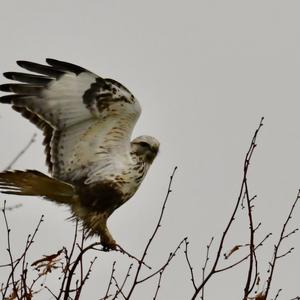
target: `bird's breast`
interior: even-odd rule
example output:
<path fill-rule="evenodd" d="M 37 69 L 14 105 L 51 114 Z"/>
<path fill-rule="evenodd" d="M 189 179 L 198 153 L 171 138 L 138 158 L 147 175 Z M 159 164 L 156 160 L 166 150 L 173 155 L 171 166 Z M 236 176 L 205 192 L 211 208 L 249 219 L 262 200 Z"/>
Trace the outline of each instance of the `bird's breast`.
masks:
<path fill-rule="evenodd" d="M 104 182 L 95 183 L 87 185 L 85 184 L 81 184 L 77 185 L 77 193 L 79 197 L 81 205 L 86 209 L 95 211 L 108 213 L 109 215 L 123 203 L 124 203 L 124 194 L 122 190 L 118 185 L 111 181 L 102 181 Z"/>

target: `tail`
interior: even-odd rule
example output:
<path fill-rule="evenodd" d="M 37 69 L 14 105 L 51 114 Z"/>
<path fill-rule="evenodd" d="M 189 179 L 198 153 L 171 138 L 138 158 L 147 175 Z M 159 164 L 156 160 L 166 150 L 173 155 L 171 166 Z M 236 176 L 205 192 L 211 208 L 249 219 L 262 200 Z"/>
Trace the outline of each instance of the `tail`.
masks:
<path fill-rule="evenodd" d="M 57 180 L 35 170 L 28 170 L 26 171 L 7 171 L 0 174 L 0 193 L 8 194 L 45 197 L 58 203 L 64 204 L 68 204 L 72 201 L 74 194 L 74 186 L 65 182 Z"/>

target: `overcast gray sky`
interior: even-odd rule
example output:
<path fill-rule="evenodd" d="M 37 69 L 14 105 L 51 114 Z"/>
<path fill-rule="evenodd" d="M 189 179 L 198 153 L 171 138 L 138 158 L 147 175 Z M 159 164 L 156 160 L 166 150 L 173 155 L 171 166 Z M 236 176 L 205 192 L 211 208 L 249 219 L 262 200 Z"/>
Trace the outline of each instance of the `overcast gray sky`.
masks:
<path fill-rule="evenodd" d="M 277 234 L 300 185 L 300 88 L 300 34 L 299 1 L 212 1 L 137 0 L 117 1 L 90 0 L 86 1 L 32 1 L 0 0 L 1 72 L 18 70 L 15 61 L 21 59 L 43 62 L 46 56 L 79 64 L 102 76 L 114 78 L 127 86 L 140 101 L 143 111 L 133 135 L 151 134 L 161 141 L 161 151 L 140 189 L 130 201 L 114 213 L 109 222 L 110 228 L 117 241 L 132 253 L 139 255 L 157 219 L 167 186 L 170 173 L 175 165 L 179 167 L 161 231 L 149 257 L 150 264 L 159 265 L 185 235 L 191 240 L 191 257 L 200 274 L 205 255 L 206 245 L 212 236 L 218 239 L 232 211 L 241 184 L 243 159 L 260 117 L 264 116 L 265 120 L 251 168 L 249 183 L 252 194 L 257 194 L 255 220 L 264 222 L 258 238 L 271 231 Z M 45 214 L 45 220 L 30 257 L 33 261 L 45 253 L 54 252 L 70 241 L 73 225 L 65 220 L 68 216 L 68 210 L 37 198 L 0 197 L 10 204 L 23 203 L 23 207 L 8 213 L 13 232 L 12 240 L 16 251 L 23 247 L 26 235 L 33 229 L 41 214 Z M 5 105 L 0 105 L 1 169 L 8 163 L 38 130 Z M 273 295 L 279 287 L 283 289 L 281 300 L 299 296 L 300 234 L 292 237 L 284 246 L 284 250 L 296 245 L 296 250 L 279 263 L 274 280 Z M 193 290 L 183 255 L 179 255 L 165 275 L 159 299 L 190 299 Z M 240 299 L 243 292 L 245 268 L 242 266 L 224 275 L 220 274 L 209 283 L 206 291 L 207 299 Z M 118 259 L 121 276 L 126 270 L 129 260 L 117 254 L 102 254 L 95 268 L 85 299 L 97 299 L 102 295 L 108 281 L 111 263 L 114 259 Z M 14 167 L 20 169 L 35 169 L 46 172 L 40 132 L 37 141 Z M 247 226 L 240 217 L 225 247 L 247 242 Z M 275 240 L 269 240 L 261 251 L 260 272 L 265 277 Z M 151 284 L 136 293 L 134 299 L 153 299 Z M 5 262 L 5 236 L 0 235 L 0 264 Z M 292 228 L 299 226 L 299 208 L 294 216 Z M 5 226 L 1 219 L 0 226 Z"/>

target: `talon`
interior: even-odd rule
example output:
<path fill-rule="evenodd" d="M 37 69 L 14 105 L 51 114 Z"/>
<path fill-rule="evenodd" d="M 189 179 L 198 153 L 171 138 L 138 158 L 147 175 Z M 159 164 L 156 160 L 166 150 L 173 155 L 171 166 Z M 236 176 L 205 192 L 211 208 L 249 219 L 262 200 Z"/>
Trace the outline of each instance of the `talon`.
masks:
<path fill-rule="evenodd" d="M 117 246 L 117 244 L 115 240 L 111 237 L 111 235 L 106 234 L 101 237 L 101 243 L 103 247 L 104 252 L 105 251 L 116 250 Z"/>
<path fill-rule="evenodd" d="M 117 249 L 117 245 L 115 241 L 114 240 L 108 243 L 103 241 L 101 243 L 103 247 L 103 251 L 106 251 L 107 252 L 111 250 L 115 250 Z"/>

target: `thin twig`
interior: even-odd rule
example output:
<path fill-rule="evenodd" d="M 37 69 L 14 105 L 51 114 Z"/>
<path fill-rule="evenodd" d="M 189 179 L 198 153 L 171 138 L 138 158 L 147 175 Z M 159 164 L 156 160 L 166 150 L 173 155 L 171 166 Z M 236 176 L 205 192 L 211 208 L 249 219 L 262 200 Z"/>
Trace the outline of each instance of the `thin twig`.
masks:
<path fill-rule="evenodd" d="M 241 259 L 234 263 L 226 267 L 218 269 L 215 270 L 215 273 L 223 272 L 232 268 L 238 265 L 244 261 L 248 259 L 250 254 L 247 255 Z M 260 247 L 264 245 L 263 244 L 272 234 L 273 233 L 268 233 L 270 234 L 267 234 L 261 242 L 256 246 L 255 246 L 254 250 L 256 250 Z"/>
<path fill-rule="evenodd" d="M 86 276 L 84 278 L 83 272 L 84 274 L 83 265 L 83 256 L 81 256 L 79 264 L 80 266 L 80 283 L 76 290 L 75 300 L 78 300 L 80 296 L 82 289 L 83 286 L 87 278 L 91 271 L 91 268 L 95 260 L 91 262 L 91 263 L 87 272 Z M 84 246 L 85 233 L 84 229 L 82 229 L 81 244 L 79 245 L 78 246 L 80 250 L 81 252 Z"/>
<path fill-rule="evenodd" d="M 134 260 L 138 263 L 140 263 L 144 265 L 144 266 L 150 270 L 153 268 L 147 264 L 143 261 L 142 261 L 133 255 L 131 254 L 119 245 L 118 244 L 116 245 L 117 247 L 115 251 L 119 252 L 123 254 L 125 254 L 130 258 Z"/>
<path fill-rule="evenodd" d="M 282 290 L 283 289 L 279 289 L 274 299 L 275 300 L 277 300 L 278 299 L 280 294 Z"/>
<path fill-rule="evenodd" d="M 177 167 L 175 167 L 170 177 L 169 183 L 166 196 L 165 197 L 159 218 L 155 228 L 143 252 L 140 262 L 138 262 L 138 266 L 135 274 L 133 283 L 131 288 L 127 295 L 126 300 L 130 298 L 137 284 L 138 279 L 139 281 L 139 276 L 148 250 L 154 239 L 161 225 L 161 223 L 164 213 L 167 201 L 168 201 L 169 196 L 172 191 L 171 188 L 174 176 L 177 169 Z"/>
<path fill-rule="evenodd" d="M 7 166 L 5 169 L 5 171 L 7 171 L 11 169 L 12 167 L 19 159 L 29 148 L 36 140 L 36 138 L 37 134 L 35 133 L 34 133 L 29 141 L 26 145 L 16 156 Z"/>
<path fill-rule="evenodd" d="M 115 277 L 113 276 L 112 278 L 115 283 L 115 285 L 117 289 L 116 295 L 115 295 L 114 299 L 118 299 L 116 297 L 120 294 L 122 295 L 124 299 L 129 299 L 127 298 L 126 297 L 123 292 L 117 281 Z"/>
<path fill-rule="evenodd" d="M 252 210 L 248 187 L 247 178 L 245 177 L 244 183 L 247 206 L 248 213 L 249 227 L 250 234 L 249 249 L 249 264 L 248 273 L 244 290 L 244 300 L 247 300 L 249 294 L 250 294 L 251 290 L 250 286 L 251 284 L 253 268 L 254 260 L 255 260 L 257 266 L 256 253 L 255 255 L 254 244 L 254 234 L 255 232 L 253 223 Z M 253 288 L 255 283 L 256 277 L 252 285 L 252 290 Z"/>
<path fill-rule="evenodd" d="M 122 291 L 130 275 L 131 270 L 133 266 L 133 264 L 130 264 L 124 279 L 122 285 L 121 284 L 121 289 Z"/>
<path fill-rule="evenodd" d="M 92 261 L 90 261 L 90 264 L 88 269 L 84 277 L 80 279 L 80 284 L 76 291 L 76 294 L 74 300 L 79 300 L 80 298 L 81 292 L 83 287 L 90 275 L 92 271 L 92 268 L 94 264 L 97 259 L 97 257 L 94 257 Z"/>
<path fill-rule="evenodd" d="M 163 273 L 163 272 L 162 270 L 159 274 L 159 277 L 156 289 L 155 294 L 153 298 L 153 300 L 156 300 L 158 295 L 159 290 L 161 286 L 161 281 Z"/>
<path fill-rule="evenodd" d="M 259 125 L 254 134 L 252 139 L 248 150 L 244 160 L 244 169 L 242 182 L 237 200 L 231 216 L 223 233 L 220 241 L 215 260 L 211 269 L 209 273 L 206 277 L 197 288 L 192 296 L 191 300 L 195 300 L 197 296 L 210 278 L 216 273 L 217 266 L 219 262 L 221 255 L 224 243 L 230 228 L 234 220 L 239 206 L 244 196 L 245 183 L 247 176 L 250 163 L 254 150 L 256 146 L 256 141 L 258 134 L 260 130 L 263 125 L 263 116 L 260 121 Z"/>
<path fill-rule="evenodd" d="M 148 280 L 161 272 L 163 272 L 169 264 L 171 261 L 176 255 L 178 251 L 181 247 L 184 242 L 185 242 L 187 238 L 185 237 L 178 245 L 174 251 L 170 253 L 168 258 L 167 260 L 158 270 L 147 276 L 142 279 L 136 281 L 136 284 L 139 284 L 144 282 Z"/>
<path fill-rule="evenodd" d="M 88 246 L 81 250 L 74 262 L 71 269 L 70 269 L 66 283 L 66 286 L 64 292 L 64 300 L 68 300 L 71 288 L 71 284 L 74 274 L 74 273 L 84 254 L 86 252 L 89 250 L 94 249 L 94 247 L 100 244 L 99 242 L 96 242 Z"/>
<path fill-rule="evenodd" d="M 112 267 L 109 283 L 104 297 L 99 300 L 105 300 L 109 297 L 109 293 L 112 283 L 112 279 L 114 275 L 116 262 L 115 260 L 112 265 Z"/>
<path fill-rule="evenodd" d="M 4 294 L 6 294 L 6 291 L 9 285 L 9 282 L 11 278 L 12 280 L 13 290 L 15 291 L 19 290 L 17 288 L 15 279 L 14 274 L 15 266 L 11 250 L 10 235 L 11 230 L 9 227 L 7 218 L 5 210 L 6 203 L 6 199 L 4 202 L 4 207 L 2 211 L 4 217 L 7 234 L 7 250 L 9 255 L 11 270 L 10 274 L 7 281 L 6 288 Z M 16 293 L 17 300 L 18 299 L 20 299 L 18 295 L 18 293 Z"/>
<path fill-rule="evenodd" d="M 78 232 L 78 220 L 76 219 L 75 227 L 74 236 L 72 243 L 70 254 L 68 254 L 68 251 L 65 247 L 64 249 L 66 264 L 63 269 L 62 272 L 64 274 L 62 279 L 60 291 L 57 297 L 59 299 L 61 299 L 62 294 L 64 293 L 65 287 L 65 283 L 67 279 L 70 270 L 71 260 L 72 258 L 74 253 L 77 240 Z"/>
<path fill-rule="evenodd" d="M 123 282 L 120 287 L 118 286 L 117 286 L 118 288 L 112 300 L 118 299 L 117 298 L 117 297 L 122 290 L 123 292 L 126 283 L 130 275 L 130 272 L 133 266 L 133 264 L 130 264 L 130 265 L 124 278 Z M 122 292 L 123 297 L 125 297 L 123 293 Z M 114 276 L 113 274 L 113 278 L 115 278 Z M 116 282 L 116 278 L 114 281 Z"/>
<path fill-rule="evenodd" d="M 300 190 L 299 188 L 296 198 L 293 203 L 285 222 L 284 222 L 280 236 L 278 241 L 276 245 L 274 245 L 274 250 L 272 262 L 270 262 L 270 266 L 271 266 L 270 270 L 270 274 L 267 280 L 267 285 L 265 293 L 266 298 L 266 300 L 269 293 L 273 277 L 276 264 L 279 258 L 280 258 L 288 254 L 291 250 L 286 253 L 287 254 L 282 255 L 278 255 L 278 252 L 282 242 L 288 235 L 285 234 L 286 228 L 288 224 L 292 217 L 292 215 L 296 206 L 296 205 L 299 201 L 300 197 Z"/>
<path fill-rule="evenodd" d="M 191 281 L 194 288 L 196 291 L 197 287 L 196 285 L 195 278 L 193 268 L 190 261 L 188 253 L 188 248 L 189 242 L 186 238 L 185 243 L 185 248 L 184 252 L 187 263 L 190 271 L 191 277 Z"/>
<path fill-rule="evenodd" d="M 202 268 L 202 281 L 206 280 L 205 279 L 205 273 L 209 259 L 209 255 L 210 249 L 214 239 L 214 237 L 212 237 L 209 243 L 206 247 L 206 256 L 204 266 Z M 204 300 L 204 287 L 203 287 L 201 295 L 201 299 Z"/>
<path fill-rule="evenodd" d="M 8 246 L 7 250 L 9 254 L 10 259 L 11 271 L 7 279 L 6 287 L 4 291 L 4 296 L 7 292 L 7 288 L 8 290 L 10 279 L 12 282 L 13 288 L 16 293 L 16 298 L 19 299 L 19 297 L 17 291 L 17 287 L 16 283 L 19 281 L 16 282 L 14 277 L 16 268 L 26 255 L 29 249 L 33 243 L 36 235 L 39 229 L 41 224 L 43 221 L 44 216 L 42 215 L 32 235 L 28 235 L 25 248 L 23 252 L 19 258 L 15 260 L 13 260 L 11 250 L 10 237 L 10 233 L 11 231 L 9 227 L 7 218 L 5 210 L 6 200 L 4 203 L 4 207 L 2 210 L 4 217 L 7 233 L 7 240 Z"/>
<path fill-rule="evenodd" d="M 45 286 L 45 288 L 56 300 L 60 299 L 58 298 L 57 297 L 51 290 L 48 286 Z"/>

